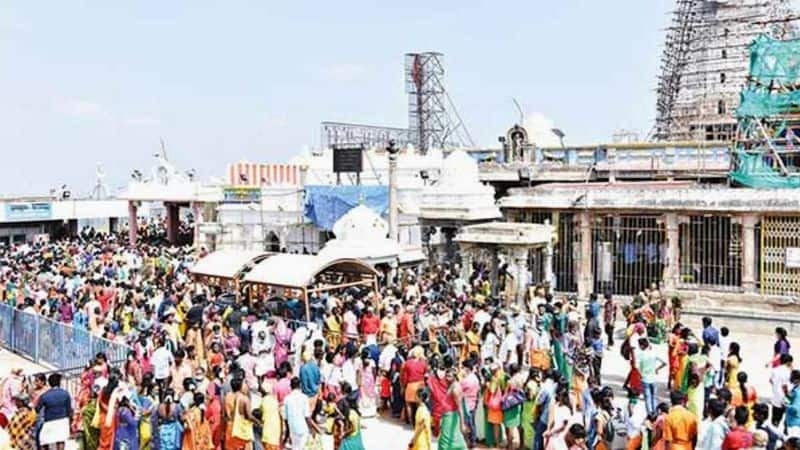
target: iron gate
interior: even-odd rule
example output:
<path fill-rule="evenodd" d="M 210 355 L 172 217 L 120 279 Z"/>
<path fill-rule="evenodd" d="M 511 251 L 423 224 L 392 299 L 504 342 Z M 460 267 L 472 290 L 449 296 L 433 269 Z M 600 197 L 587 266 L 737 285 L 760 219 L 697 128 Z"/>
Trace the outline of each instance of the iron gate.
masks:
<path fill-rule="evenodd" d="M 666 244 L 665 227 L 661 216 L 635 216 L 622 215 L 594 217 L 592 221 L 592 267 L 595 293 L 609 292 L 620 295 L 636 295 L 652 284 L 657 285 L 661 282 L 666 261 Z"/>
<path fill-rule="evenodd" d="M 800 266 L 796 257 L 800 251 L 800 217 L 794 216 L 766 216 L 761 220 L 760 235 L 761 239 L 760 246 L 760 284 L 762 294 L 779 295 L 800 295 Z"/>

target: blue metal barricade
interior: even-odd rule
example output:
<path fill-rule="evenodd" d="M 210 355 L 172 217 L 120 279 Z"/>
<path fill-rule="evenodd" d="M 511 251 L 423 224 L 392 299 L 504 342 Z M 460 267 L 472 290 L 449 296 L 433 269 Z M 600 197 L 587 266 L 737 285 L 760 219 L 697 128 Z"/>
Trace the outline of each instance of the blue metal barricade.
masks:
<path fill-rule="evenodd" d="M 109 361 L 123 361 L 129 350 L 128 346 L 92 335 L 89 331 L 15 309 L 8 305 L 0 304 L 0 345 L 37 363 L 47 365 L 59 369 L 67 369 L 85 366 L 90 359 L 100 352 L 105 353 Z"/>

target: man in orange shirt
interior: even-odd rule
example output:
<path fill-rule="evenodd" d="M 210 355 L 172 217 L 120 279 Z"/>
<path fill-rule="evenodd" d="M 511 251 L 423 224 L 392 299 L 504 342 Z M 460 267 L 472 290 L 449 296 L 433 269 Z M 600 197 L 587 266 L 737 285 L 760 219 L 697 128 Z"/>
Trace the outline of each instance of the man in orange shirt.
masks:
<path fill-rule="evenodd" d="M 664 431 L 665 450 L 691 450 L 695 448 L 697 442 L 698 432 L 698 423 L 695 415 L 685 408 L 686 399 L 686 395 L 679 391 L 673 391 L 670 395 L 672 406 L 665 420 Z"/>

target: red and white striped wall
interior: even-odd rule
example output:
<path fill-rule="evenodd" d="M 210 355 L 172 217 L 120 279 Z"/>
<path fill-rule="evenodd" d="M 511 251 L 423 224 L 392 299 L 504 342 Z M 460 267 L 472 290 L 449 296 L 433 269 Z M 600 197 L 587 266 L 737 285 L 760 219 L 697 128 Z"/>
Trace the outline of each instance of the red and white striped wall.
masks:
<path fill-rule="evenodd" d="M 250 162 L 237 162 L 229 165 L 228 172 L 229 180 L 229 184 L 235 186 L 263 187 L 264 186 L 297 186 L 301 183 L 300 176 L 300 166 L 295 164 L 254 163 Z"/>

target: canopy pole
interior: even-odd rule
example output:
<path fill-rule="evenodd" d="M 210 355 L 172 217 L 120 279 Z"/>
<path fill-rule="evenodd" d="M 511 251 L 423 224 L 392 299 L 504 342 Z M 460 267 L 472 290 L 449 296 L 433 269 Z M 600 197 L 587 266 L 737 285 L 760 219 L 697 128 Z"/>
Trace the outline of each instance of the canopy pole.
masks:
<path fill-rule="evenodd" d="M 308 290 L 307 288 L 303 288 L 303 296 L 305 305 L 306 317 L 306 321 L 309 322 L 311 321 L 310 312 L 310 307 L 309 303 Z"/>
<path fill-rule="evenodd" d="M 241 305 L 241 294 L 239 281 L 238 279 L 234 279 L 235 299 L 237 305 Z"/>
<path fill-rule="evenodd" d="M 373 300 L 373 305 L 377 311 L 379 308 L 380 303 L 379 298 L 380 293 L 378 281 L 376 276 L 372 274 L 372 283 L 374 291 Z"/>

